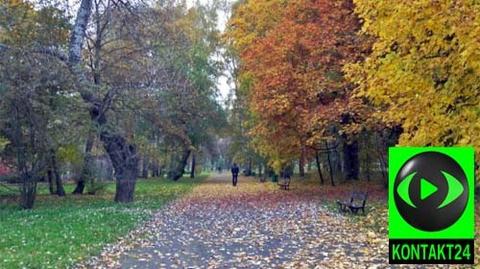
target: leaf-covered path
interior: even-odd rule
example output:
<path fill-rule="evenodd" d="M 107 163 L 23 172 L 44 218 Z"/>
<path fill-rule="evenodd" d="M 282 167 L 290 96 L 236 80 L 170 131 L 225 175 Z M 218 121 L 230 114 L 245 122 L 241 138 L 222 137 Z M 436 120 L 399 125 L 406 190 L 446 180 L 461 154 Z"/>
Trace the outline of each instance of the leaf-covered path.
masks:
<path fill-rule="evenodd" d="M 231 185 L 227 174 L 212 177 L 194 189 L 192 193 L 181 199 L 176 201 L 160 212 L 150 221 L 115 244 L 107 247 L 100 256 L 90 260 L 85 267 L 129 268 L 384 268 L 388 266 L 387 257 L 388 250 L 385 232 L 377 233 L 365 230 L 348 216 L 344 216 L 335 212 L 318 192 L 294 186 L 291 191 L 281 191 L 273 183 L 261 183 L 252 179 L 240 178 L 237 188 Z"/>

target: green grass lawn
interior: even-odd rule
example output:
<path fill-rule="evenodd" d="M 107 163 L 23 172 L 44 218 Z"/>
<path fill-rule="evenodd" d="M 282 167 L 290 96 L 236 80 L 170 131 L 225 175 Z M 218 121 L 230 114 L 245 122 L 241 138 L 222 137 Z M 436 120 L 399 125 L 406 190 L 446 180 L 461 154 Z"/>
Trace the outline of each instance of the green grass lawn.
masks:
<path fill-rule="evenodd" d="M 194 180 L 187 178 L 174 182 L 164 179 L 157 179 L 139 180 L 136 187 L 135 202 L 127 205 L 120 205 L 112 202 L 115 189 L 115 185 L 110 183 L 103 194 L 94 196 L 90 195 L 75 196 L 69 195 L 63 198 L 48 195 L 44 185 L 40 187 L 34 210 L 20 210 L 13 200 L 0 201 L 0 268 L 63 268 L 68 267 L 80 260 L 99 253 L 103 245 L 112 242 L 143 221 L 147 220 L 155 210 L 159 209 L 168 202 L 188 192 L 197 184 L 207 177 L 203 175 Z M 74 185 L 65 185 L 66 191 L 72 192 Z"/>

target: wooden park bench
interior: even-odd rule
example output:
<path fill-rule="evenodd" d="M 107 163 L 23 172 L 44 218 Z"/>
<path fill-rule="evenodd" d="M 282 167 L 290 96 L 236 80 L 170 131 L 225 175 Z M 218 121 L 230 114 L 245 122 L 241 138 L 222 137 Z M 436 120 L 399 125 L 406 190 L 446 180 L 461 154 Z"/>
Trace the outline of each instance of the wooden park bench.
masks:
<path fill-rule="evenodd" d="M 287 178 L 281 179 L 276 183 L 279 185 L 280 189 L 289 190 L 289 187 L 291 179 L 289 177 Z"/>
<path fill-rule="evenodd" d="M 336 201 L 339 206 L 339 210 L 342 212 L 347 212 L 349 211 L 356 215 L 360 209 L 364 215 L 365 213 L 365 208 L 366 202 L 368 195 L 368 193 L 364 192 L 352 192 L 350 199 L 345 201 Z"/>

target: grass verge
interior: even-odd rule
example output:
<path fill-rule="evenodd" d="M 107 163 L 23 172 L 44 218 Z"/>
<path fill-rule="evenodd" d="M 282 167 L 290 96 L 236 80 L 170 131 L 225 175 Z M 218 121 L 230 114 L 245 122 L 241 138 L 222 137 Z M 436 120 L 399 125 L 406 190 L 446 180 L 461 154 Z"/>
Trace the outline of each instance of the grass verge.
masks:
<path fill-rule="evenodd" d="M 130 204 L 117 204 L 112 201 L 115 189 L 114 183 L 109 183 L 104 193 L 100 195 L 85 195 L 77 196 L 69 195 L 63 198 L 42 194 L 45 191 L 41 189 L 34 210 L 20 211 L 15 203 L 11 198 L 0 202 L 0 268 L 66 268 L 87 257 L 98 254 L 104 244 L 113 242 L 119 237 L 150 217 L 152 213 L 160 208 L 170 201 L 190 191 L 208 176 L 202 175 L 194 180 L 185 178 L 175 182 L 165 179 L 157 179 L 139 180 L 136 187 L 135 202 Z M 71 191 L 74 185 L 66 185 L 66 191 Z"/>

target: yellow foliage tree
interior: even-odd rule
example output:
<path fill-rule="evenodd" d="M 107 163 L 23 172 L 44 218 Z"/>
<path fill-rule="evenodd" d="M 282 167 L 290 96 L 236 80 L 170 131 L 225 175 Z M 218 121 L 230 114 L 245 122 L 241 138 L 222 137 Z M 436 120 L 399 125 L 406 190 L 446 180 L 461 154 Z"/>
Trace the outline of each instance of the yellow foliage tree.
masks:
<path fill-rule="evenodd" d="M 370 100 L 377 109 L 376 115 L 389 125 L 402 125 L 403 131 L 399 143 L 403 145 L 422 146 L 442 146 L 463 145 L 474 146 L 477 153 L 480 153 L 480 15 L 480 1 L 422 0 L 413 1 L 407 0 L 392 1 L 380 0 L 375 1 L 365 0 L 355 0 L 357 12 L 364 22 L 363 32 L 376 38 L 372 53 L 364 62 L 348 66 L 346 70 L 350 80 L 358 85 L 357 94 Z"/>
<path fill-rule="evenodd" d="M 247 1 L 238 2 L 233 8 L 233 14 L 228 23 L 226 37 L 232 43 L 232 47 L 239 53 L 241 53 L 246 49 L 257 39 L 262 37 L 282 19 L 288 0 L 245 0 Z"/>

